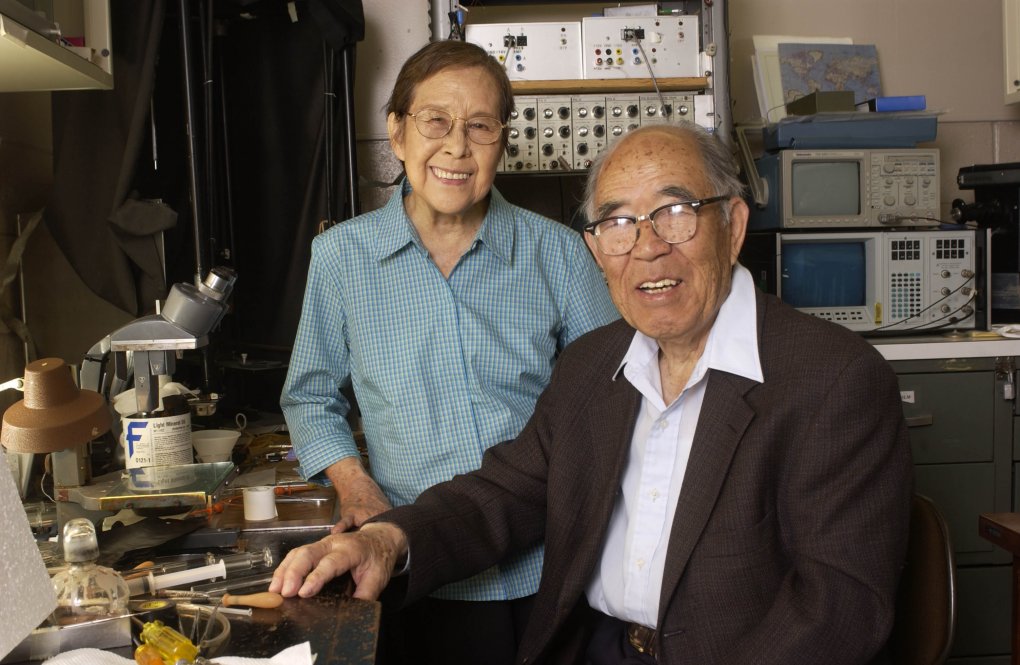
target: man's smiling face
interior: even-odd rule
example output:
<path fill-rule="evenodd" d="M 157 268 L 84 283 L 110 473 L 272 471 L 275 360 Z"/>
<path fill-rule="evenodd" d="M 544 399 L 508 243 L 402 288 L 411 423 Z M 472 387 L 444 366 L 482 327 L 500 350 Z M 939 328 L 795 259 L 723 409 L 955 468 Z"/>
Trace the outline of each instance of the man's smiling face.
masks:
<path fill-rule="evenodd" d="M 661 346 L 676 343 L 692 350 L 702 347 L 717 313 L 729 292 L 731 272 L 743 240 L 747 209 L 739 197 L 700 208 L 694 238 L 679 244 L 668 244 L 658 237 L 647 220 L 640 221 L 638 242 L 628 254 L 608 257 L 600 252 L 593 236 L 585 235 L 589 246 L 606 277 L 612 298 L 624 319 L 641 332 L 658 340 Z M 701 152 L 693 138 L 652 130 L 627 137 L 607 161 L 597 183 L 595 206 L 598 218 L 614 215 L 638 217 L 669 203 L 701 199 L 715 195 L 705 177 Z M 732 207 L 730 224 L 725 223 L 724 212 L 726 204 Z"/>

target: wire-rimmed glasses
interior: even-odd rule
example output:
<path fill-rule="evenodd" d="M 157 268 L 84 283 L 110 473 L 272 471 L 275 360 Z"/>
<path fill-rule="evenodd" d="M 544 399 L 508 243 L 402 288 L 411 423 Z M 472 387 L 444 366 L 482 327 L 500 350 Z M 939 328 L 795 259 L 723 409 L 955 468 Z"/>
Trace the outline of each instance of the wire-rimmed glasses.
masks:
<path fill-rule="evenodd" d="M 600 250 L 604 254 L 614 256 L 626 254 L 633 249 L 639 236 L 638 222 L 647 219 L 655 232 L 663 241 L 673 245 L 689 241 L 696 234 L 698 211 L 702 206 L 721 201 L 727 200 L 730 196 L 716 196 L 697 200 L 674 202 L 659 207 L 640 217 L 615 215 L 588 223 L 582 228 L 593 235 Z"/>
<path fill-rule="evenodd" d="M 414 113 L 407 113 L 409 117 L 413 118 L 417 131 L 423 136 L 430 139 L 440 139 L 446 137 L 452 129 L 456 119 L 464 121 L 469 139 L 473 142 L 482 145 L 491 145 L 499 140 L 506 125 L 495 117 L 482 115 L 465 118 L 455 116 L 443 110 L 426 108 Z"/>

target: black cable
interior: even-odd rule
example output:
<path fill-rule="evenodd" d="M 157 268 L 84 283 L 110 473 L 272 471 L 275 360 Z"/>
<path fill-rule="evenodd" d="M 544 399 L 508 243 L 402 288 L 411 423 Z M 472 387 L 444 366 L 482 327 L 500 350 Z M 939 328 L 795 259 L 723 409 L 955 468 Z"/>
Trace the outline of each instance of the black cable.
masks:
<path fill-rule="evenodd" d="M 921 324 L 910 328 L 890 329 L 886 326 L 870 331 L 865 331 L 861 334 L 866 337 L 896 337 L 901 336 L 905 333 L 917 334 L 922 333 L 940 333 L 946 331 L 949 324 L 955 323 L 962 319 L 953 319 L 953 316 L 961 312 L 961 311 L 976 300 L 972 298 L 956 309 L 935 320 Z M 947 321 L 942 325 L 933 325 L 941 321 Z M 967 318 L 968 315 L 961 318 Z"/>
<path fill-rule="evenodd" d="M 208 0 L 199 3 L 198 18 L 201 50 L 203 131 L 204 151 L 203 178 L 205 185 L 206 198 L 207 238 L 211 266 L 218 263 L 220 229 L 216 177 L 215 124 L 213 74 L 213 0 Z"/>
<path fill-rule="evenodd" d="M 336 99 L 334 85 L 335 52 L 327 42 L 323 41 L 323 97 L 324 168 L 325 224 L 327 228 L 335 223 L 333 193 L 333 181 L 334 165 L 333 161 L 334 145 L 333 131 L 335 103 Z"/>
<path fill-rule="evenodd" d="M 923 316 L 937 306 L 966 287 L 974 281 L 974 277 L 972 276 L 948 293 L 919 311 L 915 314 L 874 329 L 872 333 L 892 332 L 890 329 L 894 326 L 900 325 Z M 932 321 L 920 323 L 919 325 L 908 328 L 899 328 L 895 332 L 899 333 L 914 330 L 931 328 L 932 324 L 936 323 L 950 317 L 975 301 L 975 297 L 973 296 L 955 310 L 938 319 Z"/>

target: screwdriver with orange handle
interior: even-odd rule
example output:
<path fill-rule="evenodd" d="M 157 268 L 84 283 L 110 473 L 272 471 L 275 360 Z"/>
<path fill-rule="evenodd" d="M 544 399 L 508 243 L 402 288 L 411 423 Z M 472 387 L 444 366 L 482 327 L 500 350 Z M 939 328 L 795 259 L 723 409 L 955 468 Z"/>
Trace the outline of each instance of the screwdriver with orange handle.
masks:
<path fill-rule="evenodd" d="M 242 595 L 235 595 L 227 594 L 223 597 L 215 596 L 209 593 L 198 591 L 189 591 L 170 589 L 159 590 L 156 595 L 180 601 L 185 601 L 193 603 L 213 603 L 226 606 L 237 605 L 242 605 L 250 607 L 267 608 L 271 609 L 280 606 L 284 598 L 278 593 L 265 592 Z"/>
<path fill-rule="evenodd" d="M 245 606 L 270 609 L 278 607 L 283 603 L 284 599 L 281 594 L 273 592 L 262 592 L 253 594 L 239 595 L 225 594 L 222 598 L 222 606 L 227 607 L 242 605 Z"/>

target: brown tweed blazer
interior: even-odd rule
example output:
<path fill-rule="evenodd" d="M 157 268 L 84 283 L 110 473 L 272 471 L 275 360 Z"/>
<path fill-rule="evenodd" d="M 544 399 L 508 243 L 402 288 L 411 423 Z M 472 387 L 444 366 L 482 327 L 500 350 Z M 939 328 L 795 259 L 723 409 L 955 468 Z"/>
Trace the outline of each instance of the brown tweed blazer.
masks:
<path fill-rule="evenodd" d="M 808 664 L 863 664 L 879 660 L 893 619 L 896 586 L 906 547 L 912 484 L 912 464 L 895 375 L 878 353 L 855 333 L 801 314 L 772 297 L 758 293 L 757 304 L 764 384 L 712 370 L 671 533 L 659 611 L 659 662 L 667 665 Z M 613 378 L 634 332 L 620 320 L 579 339 L 564 352 L 529 424 L 517 439 L 491 448 L 479 470 L 434 487 L 413 504 L 382 515 L 408 532 L 411 555 L 408 600 L 495 564 L 507 553 L 545 538 L 546 550 L 542 581 L 518 658 L 519 663 L 582 663 L 591 614 L 583 591 L 599 559 L 608 520 L 617 497 L 640 396 L 626 380 Z"/>

